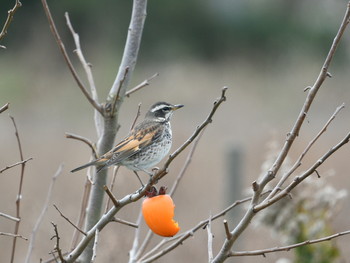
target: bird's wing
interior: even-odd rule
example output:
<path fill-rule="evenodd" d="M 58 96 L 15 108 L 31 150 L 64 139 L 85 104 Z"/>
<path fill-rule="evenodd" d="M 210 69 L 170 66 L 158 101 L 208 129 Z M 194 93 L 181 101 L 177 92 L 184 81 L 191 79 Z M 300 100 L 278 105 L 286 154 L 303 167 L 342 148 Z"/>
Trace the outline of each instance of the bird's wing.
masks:
<path fill-rule="evenodd" d="M 162 125 L 159 125 L 159 123 L 152 122 L 148 123 L 143 122 L 143 123 L 135 127 L 126 138 L 116 145 L 112 150 L 101 156 L 100 161 L 103 162 L 109 161 L 108 165 L 117 164 L 129 157 L 137 153 L 145 147 L 152 143 L 159 137 L 162 132 Z"/>

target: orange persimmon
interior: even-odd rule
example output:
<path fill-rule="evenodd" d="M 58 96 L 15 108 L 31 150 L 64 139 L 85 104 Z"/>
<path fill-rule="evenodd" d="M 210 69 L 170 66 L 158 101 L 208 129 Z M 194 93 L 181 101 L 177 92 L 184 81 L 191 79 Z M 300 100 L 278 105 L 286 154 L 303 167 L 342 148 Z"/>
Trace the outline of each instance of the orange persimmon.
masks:
<path fill-rule="evenodd" d="M 177 222 L 173 220 L 174 214 L 174 210 L 175 206 L 172 199 L 169 195 L 162 194 L 152 197 L 148 197 L 143 201 L 142 206 L 142 211 L 144 219 L 147 224 L 152 231 L 157 234 L 161 236 L 168 237 L 174 236 L 180 229 Z"/>

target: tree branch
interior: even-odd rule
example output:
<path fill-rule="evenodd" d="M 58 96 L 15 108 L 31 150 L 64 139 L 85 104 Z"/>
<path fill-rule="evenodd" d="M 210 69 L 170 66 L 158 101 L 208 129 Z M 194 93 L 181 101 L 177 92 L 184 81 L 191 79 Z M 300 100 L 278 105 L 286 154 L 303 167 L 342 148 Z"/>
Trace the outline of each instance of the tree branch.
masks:
<path fill-rule="evenodd" d="M 155 74 L 150 77 L 151 78 L 146 79 L 141 83 L 135 87 L 131 89 L 126 92 L 125 96 L 128 97 L 133 93 L 149 85 L 150 85 L 150 81 L 154 79 L 155 77 L 159 76 L 159 73 L 155 73 Z"/>
<path fill-rule="evenodd" d="M 24 175 L 25 166 L 26 162 L 24 162 L 23 152 L 19 135 L 17 127 L 15 120 L 11 115 L 10 117 L 11 119 L 15 130 L 15 134 L 17 141 L 21 163 L 21 168 L 19 186 L 18 192 L 16 200 L 16 217 L 20 219 L 21 219 L 20 212 L 20 208 L 22 196 L 22 189 L 23 185 Z M 13 243 L 12 247 L 11 260 L 10 262 L 13 263 L 14 262 L 16 247 L 17 240 L 16 236 L 14 236 Z M 14 235 L 17 235 L 19 231 L 20 221 L 15 222 L 15 228 Z"/>
<path fill-rule="evenodd" d="M 96 159 L 98 158 L 98 154 L 95 146 L 91 141 L 84 137 L 70 133 L 65 132 L 67 133 L 65 133 L 66 138 L 71 139 L 73 139 L 81 141 L 88 145 L 91 149 L 94 157 Z"/>
<path fill-rule="evenodd" d="M 54 21 L 51 14 L 49 7 L 46 0 L 42 0 L 42 4 L 49 23 L 51 31 L 61 52 L 70 71 L 78 86 L 87 99 L 94 108 L 104 116 L 104 112 L 101 106 L 97 101 L 93 99 L 80 79 L 71 61 L 59 34 Z"/>
<path fill-rule="evenodd" d="M 288 172 L 284 174 L 278 183 L 266 199 L 267 200 L 271 198 L 279 191 L 280 191 L 284 183 L 290 176 L 290 175 L 294 173 L 297 168 L 301 166 L 303 158 L 304 158 L 307 153 L 314 144 L 327 129 L 330 124 L 335 118 L 341 109 L 342 110 L 345 106 L 344 102 L 342 105 L 338 107 L 330 118 L 320 131 L 309 143 L 292 167 Z"/>
<path fill-rule="evenodd" d="M 35 238 L 36 240 L 36 234 L 38 230 L 47 211 L 51 198 L 54 185 L 59 175 L 61 175 L 63 168 L 63 164 L 61 164 L 56 172 L 53 176 L 50 184 L 48 190 L 46 199 L 41 212 L 38 218 L 32 231 L 29 244 L 25 261 L 25 263 L 29 263 L 30 261 L 31 255 L 34 248 Z"/>
<path fill-rule="evenodd" d="M 254 212 L 257 212 L 271 205 L 289 194 L 291 191 L 293 189 L 310 175 L 316 172 L 316 169 L 321 165 L 332 155 L 343 146 L 350 141 L 350 133 L 348 133 L 338 144 L 333 147 L 318 160 L 307 170 L 302 174 L 298 176 L 296 176 L 294 180 L 284 189 L 273 197 L 265 201 L 265 200 L 259 204 L 254 207 Z"/>
<path fill-rule="evenodd" d="M 53 225 L 55 234 L 51 239 L 56 238 L 56 243 L 55 250 L 57 251 L 59 258 L 61 261 L 61 263 L 66 263 L 66 262 L 62 253 L 60 246 L 60 238 L 58 232 L 57 225 L 52 222 L 50 223 Z"/>
<path fill-rule="evenodd" d="M 340 232 L 332 235 L 317 239 L 311 240 L 309 240 L 295 244 L 286 246 L 265 249 L 250 251 L 243 251 L 239 252 L 237 251 L 233 251 L 229 253 L 228 257 L 243 256 L 257 256 L 262 255 L 260 256 L 265 256 L 265 254 L 270 253 L 282 251 L 288 251 L 295 248 L 307 245 L 309 245 L 326 241 L 336 238 L 341 236 L 350 234 L 350 230 L 342 232 Z"/>
<path fill-rule="evenodd" d="M 9 108 L 9 103 L 6 103 L 5 105 L 0 108 L 0 113 L 1 113 L 5 111 Z"/>
<path fill-rule="evenodd" d="M 28 241 L 28 238 L 21 236 L 23 235 L 9 233 L 1 232 L 0 231 L 0 235 L 12 237 L 16 238 L 20 238 L 24 240 Z"/>
<path fill-rule="evenodd" d="M 9 165 L 4 168 L 0 170 L 0 174 L 9 169 L 19 165 L 22 165 L 31 160 L 32 160 L 34 159 L 30 157 L 30 158 L 27 159 L 13 164 L 11 165 Z"/>
<path fill-rule="evenodd" d="M 86 233 L 80 229 L 73 223 L 72 224 L 71 220 L 62 213 L 55 204 L 53 204 L 54 208 L 58 211 L 61 216 L 62 217 L 71 225 L 82 234 L 86 236 Z"/>
<path fill-rule="evenodd" d="M 20 221 L 20 219 L 6 214 L 5 213 L 1 213 L 0 211 L 0 216 L 1 216 L 13 221 L 18 222 Z"/>
<path fill-rule="evenodd" d="M 6 36 L 8 29 L 13 19 L 14 15 L 17 11 L 22 5 L 20 1 L 18 0 L 16 0 L 15 3 L 14 7 L 8 11 L 8 15 L 1 32 L 0 33 L 0 41 Z M 5 46 L 0 46 L 3 47 Z M 0 112 L 1 114 L 1 110 Z"/>
<path fill-rule="evenodd" d="M 247 211 L 237 226 L 231 232 L 231 239 L 225 241 L 219 252 L 212 262 L 213 263 L 221 263 L 225 261 L 234 243 L 241 234 L 247 227 L 256 213 L 255 207 L 258 206 L 260 194 L 268 183 L 275 177 L 286 157 L 296 137 L 297 136 L 314 99 L 319 89 L 328 75 L 328 68 L 345 30 L 349 22 L 350 12 L 350 2 L 349 2 L 342 22 L 332 44 L 328 54 L 317 79 L 314 84 L 309 90 L 304 104 L 291 131 L 288 135 L 284 145 L 277 158 L 269 170 L 265 174 L 260 181 L 261 182 L 256 183 L 256 186 L 251 203 Z"/>

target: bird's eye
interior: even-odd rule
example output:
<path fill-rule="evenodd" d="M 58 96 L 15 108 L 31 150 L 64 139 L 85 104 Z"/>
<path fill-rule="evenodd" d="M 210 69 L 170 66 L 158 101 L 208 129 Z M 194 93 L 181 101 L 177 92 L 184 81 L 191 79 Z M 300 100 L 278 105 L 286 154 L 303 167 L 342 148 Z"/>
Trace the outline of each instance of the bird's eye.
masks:
<path fill-rule="evenodd" d="M 172 109 L 169 107 L 164 107 L 162 110 L 165 112 L 168 112 Z"/>

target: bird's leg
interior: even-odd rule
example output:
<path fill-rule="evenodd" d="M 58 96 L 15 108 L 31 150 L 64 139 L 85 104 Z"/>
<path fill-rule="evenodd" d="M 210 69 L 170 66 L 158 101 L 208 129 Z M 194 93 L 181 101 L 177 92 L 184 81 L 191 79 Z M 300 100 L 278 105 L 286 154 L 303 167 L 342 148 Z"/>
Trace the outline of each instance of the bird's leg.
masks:
<path fill-rule="evenodd" d="M 133 171 L 137 177 L 140 182 L 142 186 L 143 188 L 144 186 L 144 185 L 142 181 L 136 171 Z"/>

